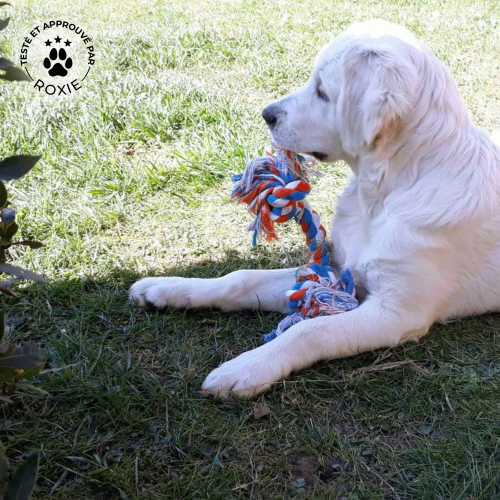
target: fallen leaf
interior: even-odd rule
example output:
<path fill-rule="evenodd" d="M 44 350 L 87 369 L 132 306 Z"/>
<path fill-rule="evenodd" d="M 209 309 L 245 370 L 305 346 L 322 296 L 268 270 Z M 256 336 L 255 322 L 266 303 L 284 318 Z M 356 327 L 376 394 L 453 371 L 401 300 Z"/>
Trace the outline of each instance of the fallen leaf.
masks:
<path fill-rule="evenodd" d="M 257 420 L 262 418 L 271 413 L 272 411 L 267 405 L 263 404 L 255 404 L 253 407 L 253 414 L 255 419 Z"/>
<path fill-rule="evenodd" d="M 192 366 L 188 367 L 185 373 L 185 378 L 188 379 L 192 378 L 195 374 L 196 373 L 196 369 L 195 366 Z"/>

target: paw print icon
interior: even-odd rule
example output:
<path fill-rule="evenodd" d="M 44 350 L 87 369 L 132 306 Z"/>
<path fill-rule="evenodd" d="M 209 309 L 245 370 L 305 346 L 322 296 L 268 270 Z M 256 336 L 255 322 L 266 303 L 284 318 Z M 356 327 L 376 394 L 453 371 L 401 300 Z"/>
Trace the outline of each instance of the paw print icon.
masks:
<path fill-rule="evenodd" d="M 71 58 L 66 56 L 67 54 L 64 48 L 56 49 L 57 48 L 52 48 L 49 54 L 49 57 L 44 58 L 43 64 L 46 69 L 48 69 L 48 73 L 51 77 L 58 76 L 64 77 L 68 74 L 68 70 L 73 66 L 73 62 Z"/>

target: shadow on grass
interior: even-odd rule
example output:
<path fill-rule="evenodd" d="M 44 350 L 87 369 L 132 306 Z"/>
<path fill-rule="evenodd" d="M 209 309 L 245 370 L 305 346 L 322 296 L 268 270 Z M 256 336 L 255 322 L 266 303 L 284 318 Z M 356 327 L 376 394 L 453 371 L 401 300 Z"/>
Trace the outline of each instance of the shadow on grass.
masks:
<path fill-rule="evenodd" d="M 241 485 L 254 484 L 255 498 L 312 496 L 356 493 L 359 498 L 453 498 L 496 498 L 500 471 L 498 386 L 500 370 L 499 315 L 488 315 L 435 326 L 421 342 L 319 364 L 277 385 L 259 401 L 271 411 L 265 418 L 255 418 L 253 403 L 237 402 L 221 403 L 198 394 L 204 376 L 219 363 L 261 344 L 262 336 L 275 326 L 282 315 L 255 311 L 225 313 L 215 310 L 187 310 L 145 311 L 128 303 L 127 289 L 140 276 L 131 269 L 110 269 L 106 276 L 56 281 L 45 287 L 27 285 L 9 308 L 11 335 L 16 341 L 38 340 L 48 355 L 47 370 L 35 383 L 50 395 L 20 395 L 12 406 L 0 408 L 2 423 L 0 434 L 14 463 L 27 448 L 44 448 L 37 498 L 46 498 L 59 480 L 53 498 L 85 497 L 90 494 L 105 498 L 200 498 L 209 493 L 214 498 L 243 498 Z M 225 259 L 169 269 L 164 275 L 192 277 L 216 277 L 241 268 L 272 267 L 276 265 L 276 255 L 262 247 L 257 255 L 229 252 Z M 304 252 L 286 256 L 286 267 L 304 263 Z M 386 369 L 362 373 L 369 366 Z"/>
<path fill-rule="evenodd" d="M 83 351 L 89 345 L 102 343 L 105 338 L 112 344 L 118 339 L 153 349 L 161 348 L 170 335 L 206 330 L 207 325 L 217 324 L 217 338 L 229 340 L 229 346 L 235 339 L 239 342 L 242 336 L 258 345 L 261 341 L 261 334 L 267 333 L 281 318 L 282 314 L 257 311 L 242 311 L 227 313 L 215 310 L 143 310 L 128 301 L 128 290 L 135 281 L 145 276 L 130 269 L 110 269 L 105 276 L 74 278 L 50 282 L 47 286 L 29 284 L 17 290 L 20 300 L 9 299 L 7 318 L 11 331 L 11 338 L 16 341 L 37 340 L 52 353 L 54 365 L 69 364 L 73 359 L 75 341 Z M 230 250 L 222 260 L 204 260 L 188 266 L 178 266 L 151 274 L 155 276 L 172 276 L 214 278 L 239 269 L 269 268 L 276 263 L 276 255 L 266 248 L 259 248 L 258 253 L 249 255 Z M 304 261 L 305 251 L 299 250 L 286 255 L 287 267 L 295 266 Z"/>
<path fill-rule="evenodd" d="M 18 341 L 37 340 L 49 353 L 49 369 L 75 363 L 75 352 L 87 353 L 89 360 L 95 356 L 91 353 L 97 348 L 110 350 L 130 344 L 131 348 L 162 352 L 168 344 L 174 343 L 181 353 L 191 337 L 206 345 L 207 333 L 213 345 L 205 354 L 212 352 L 210 367 L 216 366 L 222 361 L 262 344 L 262 335 L 272 330 L 283 316 L 278 313 L 259 311 L 240 311 L 227 313 L 213 309 L 183 310 L 143 310 L 128 301 L 128 290 L 135 281 L 146 276 L 129 269 L 112 269 L 104 276 L 55 281 L 46 286 L 29 285 L 19 290 L 20 300 L 9 300 L 8 319 L 12 339 Z M 361 354 L 353 358 L 317 364 L 314 373 L 330 373 L 333 365 L 338 370 L 353 371 L 379 361 L 381 355 L 390 358 L 423 360 L 430 366 L 446 352 L 460 351 L 463 363 L 470 355 L 472 364 L 479 358 L 488 363 L 491 358 L 490 348 L 500 329 L 500 315 L 492 314 L 479 317 L 462 319 L 447 325 L 434 325 L 429 334 L 418 343 L 410 343 L 388 350 Z M 239 269 L 263 269 L 276 267 L 276 254 L 264 247 L 260 247 L 255 254 L 241 253 L 234 250 L 228 251 L 224 259 L 201 261 L 188 266 L 177 266 L 150 274 L 150 276 L 171 276 L 215 278 Z M 299 265 L 305 261 L 306 252 L 301 249 L 286 255 L 286 268 Z M 183 346 L 178 345 L 178 338 L 186 339 Z M 96 368 L 98 356 L 92 364 Z"/>

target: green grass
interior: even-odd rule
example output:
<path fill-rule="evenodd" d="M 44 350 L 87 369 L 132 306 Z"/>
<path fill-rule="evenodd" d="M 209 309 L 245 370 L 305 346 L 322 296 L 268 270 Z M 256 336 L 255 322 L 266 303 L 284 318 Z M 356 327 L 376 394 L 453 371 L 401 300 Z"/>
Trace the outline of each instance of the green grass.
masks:
<path fill-rule="evenodd" d="M 279 315 L 259 312 L 175 311 L 161 313 L 138 310 L 127 303 L 127 288 L 139 277 L 147 275 L 217 276 L 241 268 L 285 267 L 305 261 L 304 242 L 296 227 L 281 228 L 282 240 L 251 249 L 251 235 L 244 230 L 249 219 L 243 208 L 229 203 L 230 177 L 265 146 L 269 137 L 260 115 L 263 106 L 304 83 L 320 46 L 352 22 L 377 16 L 404 24 L 424 40 L 449 67 L 476 122 L 486 129 L 500 128 L 500 8 L 497 1 L 325 1 L 285 2 L 281 0 L 126 2 L 111 1 L 57 2 L 17 2 L 11 23 L 0 43 L 15 60 L 23 37 L 40 19 L 71 19 L 86 27 L 96 42 L 98 62 L 81 92 L 60 100 L 38 96 L 29 84 L 3 86 L 0 94 L 1 146 L 2 156 L 20 152 L 43 153 L 43 159 L 26 178 L 9 186 L 19 216 L 22 236 L 45 241 L 45 249 L 22 251 L 15 260 L 51 279 L 47 288 L 28 284 L 18 287 L 20 300 L 7 302 L 11 341 L 37 340 L 49 359 L 44 373 L 34 382 L 50 396 L 19 394 L 14 404 L 0 407 L 0 435 L 14 466 L 29 449 L 42 449 L 41 469 L 35 499 L 73 499 L 265 499 L 269 498 L 382 499 L 491 499 L 500 498 L 500 317 L 495 314 L 436 327 L 419 343 L 317 365 L 276 386 L 256 402 L 218 402 L 198 394 L 205 375 L 218 364 L 260 344 L 262 336 L 279 321 Z M 341 191 L 349 169 L 344 165 L 323 166 L 326 175 L 317 182 L 311 200 L 326 222 L 334 209 L 332 194 Z M 272 411 L 263 418 L 255 419 L 256 403 Z"/>

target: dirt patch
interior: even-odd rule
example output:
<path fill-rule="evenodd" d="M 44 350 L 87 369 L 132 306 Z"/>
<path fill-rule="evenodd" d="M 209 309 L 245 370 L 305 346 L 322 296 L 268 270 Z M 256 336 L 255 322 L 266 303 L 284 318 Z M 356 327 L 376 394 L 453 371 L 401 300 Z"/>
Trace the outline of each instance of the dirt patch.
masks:
<path fill-rule="evenodd" d="M 347 462 L 338 458 L 332 457 L 328 457 L 325 462 L 325 467 L 320 475 L 320 479 L 324 482 L 328 482 L 340 476 L 347 468 Z"/>
<path fill-rule="evenodd" d="M 319 457 L 307 452 L 293 454 L 289 460 L 291 465 L 294 484 L 298 491 L 306 492 L 312 489 L 315 477 L 325 484 L 331 484 L 326 488 L 332 488 L 332 484 L 337 492 L 343 491 L 350 491 L 353 487 L 345 482 L 352 470 L 349 466 L 347 462 L 337 457 Z"/>
<path fill-rule="evenodd" d="M 310 485 L 312 481 L 313 476 L 319 473 L 321 467 L 319 462 L 317 458 L 313 455 L 309 453 L 302 453 L 294 455 L 290 458 L 290 462 L 292 467 L 292 474 L 295 479 L 299 478 L 303 478 L 306 484 L 306 485 Z"/>
<path fill-rule="evenodd" d="M 350 437 L 356 432 L 356 428 L 355 423 L 351 421 L 346 420 L 339 423 L 339 429 L 344 436 L 346 437 Z"/>

